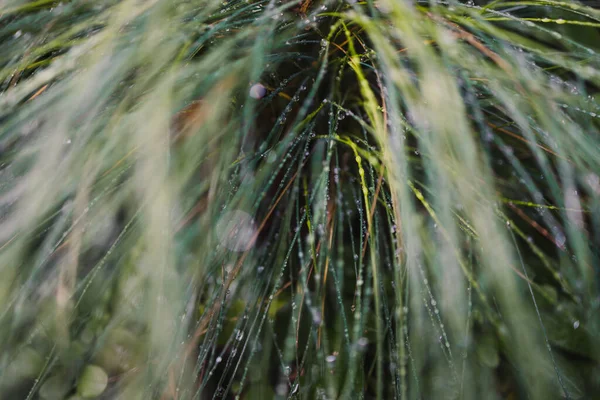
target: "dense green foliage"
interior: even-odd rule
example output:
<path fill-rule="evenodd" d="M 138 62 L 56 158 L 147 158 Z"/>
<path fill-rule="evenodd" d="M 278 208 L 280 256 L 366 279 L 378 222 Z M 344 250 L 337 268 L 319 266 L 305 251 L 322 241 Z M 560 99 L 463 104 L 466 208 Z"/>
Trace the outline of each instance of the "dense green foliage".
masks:
<path fill-rule="evenodd" d="M 600 399 L 600 12 L 575 1 L 447 1 L 115 0 L 7 0 L 0 6 L 0 399 L 301 399 L 511 399 Z"/>

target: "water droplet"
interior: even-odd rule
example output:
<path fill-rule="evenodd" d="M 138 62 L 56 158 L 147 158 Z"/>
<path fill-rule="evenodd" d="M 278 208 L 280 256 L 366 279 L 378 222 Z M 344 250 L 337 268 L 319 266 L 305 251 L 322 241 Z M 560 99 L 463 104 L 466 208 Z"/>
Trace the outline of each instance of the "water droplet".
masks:
<path fill-rule="evenodd" d="M 266 93 L 266 89 L 262 84 L 258 83 L 253 85 L 250 89 L 249 93 L 250 97 L 254 98 L 255 99 L 260 99 L 264 97 Z"/>
<path fill-rule="evenodd" d="M 256 230 L 256 226 L 254 221 L 250 214 L 240 210 L 235 210 L 224 214 L 217 224 L 216 228 L 217 236 L 221 244 L 230 250 L 238 252 L 245 251 L 251 248 L 254 244 L 254 238 Z"/>
<path fill-rule="evenodd" d="M 362 337 L 358 339 L 357 343 L 360 348 L 363 349 L 368 345 L 368 339 L 366 337 Z"/>
<path fill-rule="evenodd" d="M 580 325 L 580 321 L 578 320 L 576 320 L 573 324 L 573 328 L 576 329 L 578 329 Z"/>
<path fill-rule="evenodd" d="M 276 386 L 276 394 L 280 396 L 285 396 L 287 393 L 287 388 L 288 390 L 286 383 L 282 383 L 284 382 L 280 383 Z"/>
<path fill-rule="evenodd" d="M 565 244 L 566 240 L 566 237 L 562 232 L 558 232 L 555 236 L 556 244 L 561 248 L 563 248 Z"/>
<path fill-rule="evenodd" d="M 322 316 L 320 311 L 316 309 L 312 308 L 311 308 L 313 323 L 316 325 L 320 325 L 322 322 Z"/>

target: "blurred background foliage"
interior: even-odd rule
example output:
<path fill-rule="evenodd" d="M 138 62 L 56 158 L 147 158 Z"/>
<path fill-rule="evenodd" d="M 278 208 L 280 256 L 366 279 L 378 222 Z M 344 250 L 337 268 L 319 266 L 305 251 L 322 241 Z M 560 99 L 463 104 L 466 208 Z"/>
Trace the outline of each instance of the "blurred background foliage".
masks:
<path fill-rule="evenodd" d="M 600 399 L 600 246 L 600 13 L 592 2 L 542 0 L 512 1 L 130 0 L 3 0 L 0 9 L 0 399 L 8 399 L 480 399 Z"/>

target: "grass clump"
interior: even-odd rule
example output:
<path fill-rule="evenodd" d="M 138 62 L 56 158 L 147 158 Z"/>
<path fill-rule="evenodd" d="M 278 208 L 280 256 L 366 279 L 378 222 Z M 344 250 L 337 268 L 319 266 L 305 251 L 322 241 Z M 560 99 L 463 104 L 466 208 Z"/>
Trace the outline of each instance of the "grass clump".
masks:
<path fill-rule="evenodd" d="M 600 12 L 579 2 L 543 1 L 273 1 L 269 0 L 39 1 L 8 0 L 0 8 L 0 388 L 0 399 L 195 399 L 240 398 L 373 399 L 594 398 L 600 394 L 599 310 L 600 148 L 598 95 L 600 86 Z"/>

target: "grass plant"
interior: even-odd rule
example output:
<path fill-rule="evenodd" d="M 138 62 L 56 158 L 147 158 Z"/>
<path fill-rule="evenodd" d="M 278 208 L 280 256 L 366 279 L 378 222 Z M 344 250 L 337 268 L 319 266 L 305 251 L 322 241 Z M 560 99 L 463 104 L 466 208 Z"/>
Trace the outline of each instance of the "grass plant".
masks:
<path fill-rule="evenodd" d="M 246 0 L 2 0 L 0 8 L 0 399 L 524 399 L 600 399 L 600 11 L 578 1 Z"/>

